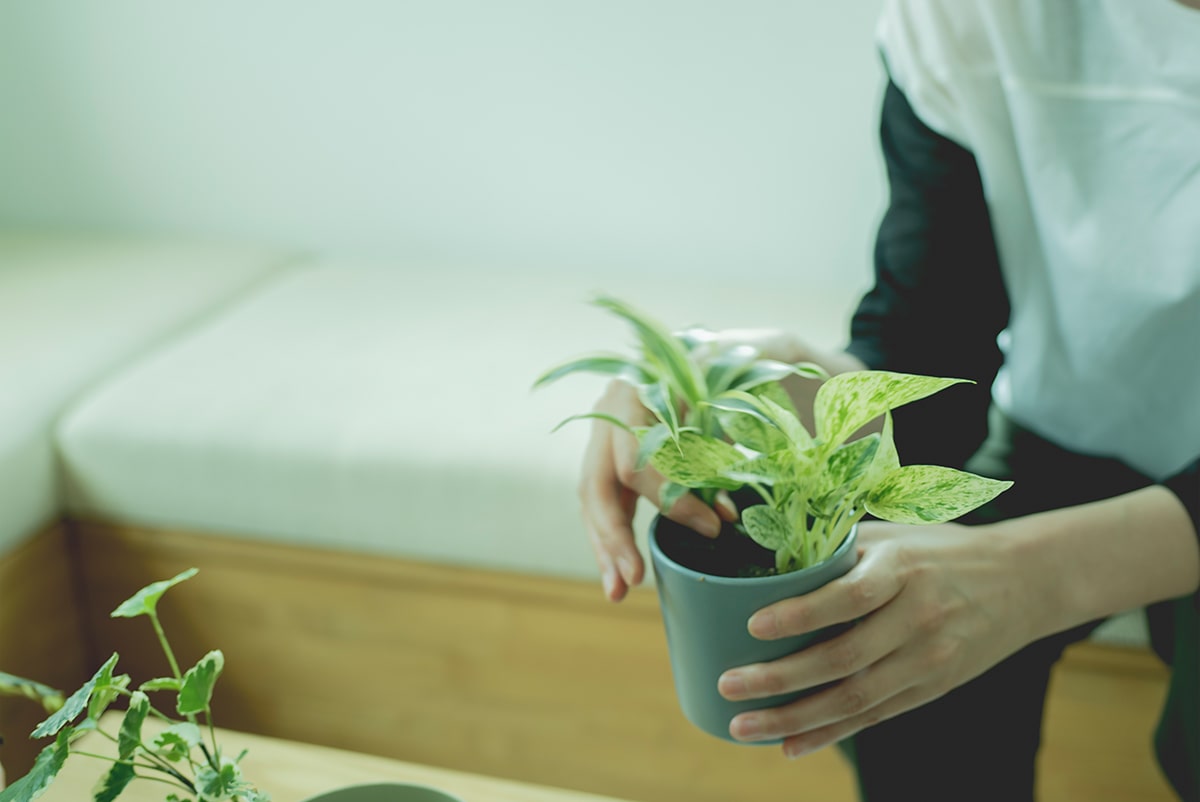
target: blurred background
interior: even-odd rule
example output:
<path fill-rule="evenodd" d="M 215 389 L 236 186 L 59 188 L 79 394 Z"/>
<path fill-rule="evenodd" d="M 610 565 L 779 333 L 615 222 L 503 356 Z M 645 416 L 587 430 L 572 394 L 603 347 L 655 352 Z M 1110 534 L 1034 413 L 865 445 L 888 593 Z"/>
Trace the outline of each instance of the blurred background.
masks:
<path fill-rule="evenodd" d="M 844 304 L 866 285 L 871 234 L 882 204 L 881 163 L 875 152 L 876 108 L 883 73 L 871 37 L 879 0 L 842 4 L 665 0 L 642 2 L 316 0 L 312 1 L 38 0 L 0 5 L 0 223 L 235 238 L 286 247 L 432 259 L 444 263 L 703 277 L 729 275 L 821 282 Z"/>

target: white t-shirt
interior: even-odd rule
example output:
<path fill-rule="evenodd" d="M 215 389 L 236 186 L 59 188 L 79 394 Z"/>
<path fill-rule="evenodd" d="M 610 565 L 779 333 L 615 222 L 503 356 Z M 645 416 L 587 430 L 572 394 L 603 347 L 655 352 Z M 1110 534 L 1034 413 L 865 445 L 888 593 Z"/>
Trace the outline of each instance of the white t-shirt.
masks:
<path fill-rule="evenodd" d="M 1082 453 L 1116 457 L 1159 480 L 1200 457 L 1200 13 L 1171 0 L 888 0 L 877 33 L 892 78 L 927 125 L 972 151 L 979 166 L 1012 310 L 1010 324 L 999 340 L 1006 359 L 992 391 L 996 404 L 1013 419 L 1062 446 Z"/>

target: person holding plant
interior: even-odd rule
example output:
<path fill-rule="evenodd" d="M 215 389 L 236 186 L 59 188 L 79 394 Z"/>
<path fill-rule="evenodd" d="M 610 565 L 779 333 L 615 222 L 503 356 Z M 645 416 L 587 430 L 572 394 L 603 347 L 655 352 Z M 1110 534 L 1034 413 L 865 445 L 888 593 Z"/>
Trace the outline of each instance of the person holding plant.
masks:
<path fill-rule="evenodd" d="M 869 368 L 974 380 L 894 412 L 896 448 L 906 462 L 960 466 L 1016 485 L 967 520 L 928 526 L 860 523 L 857 567 L 820 590 L 760 610 L 746 623 L 753 636 L 772 639 L 856 621 L 844 634 L 779 661 L 733 669 L 720 678 L 720 693 L 733 700 L 833 684 L 788 706 L 739 715 L 730 724 L 731 735 L 746 742 L 781 738 L 788 758 L 839 742 L 854 761 L 864 800 L 1032 800 L 1045 691 L 1052 667 L 1064 648 L 1116 612 L 1146 607 L 1154 648 L 1173 670 L 1155 744 L 1160 766 L 1182 800 L 1200 800 L 1200 542 L 1200 374 L 1193 354 L 1200 338 L 1200 15 L 1196 0 L 1150 0 L 1140 3 L 889 0 L 880 21 L 879 40 L 889 79 L 882 105 L 881 142 L 892 194 L 876 240 L 874 286 L 858 304 L 845 352 L 821 354 L 790 333 L 752 329 L 717 332 L 716 342 L 752 345 L 772 360 L 816 363 L 831 375 Z M 665 480 L 651 468 L 637 469 L 638 443 L 623 429 L 597 419 L 585 456 L 579 488 L 585 522 L 609 600 L 618 601 L 645 576 L 631 524 L 639 496 L 656 503 Z M 693 494 L 672 503 L 667 515 L 710 537 L 739 513 L 726 495 L 710 507 Z M 652 420 L 631 386 L 615 380 L 596 404 L 596 411 L 637 427 Z M 797 409 L 810 412 L 818 380 L 787 379 Z"/>

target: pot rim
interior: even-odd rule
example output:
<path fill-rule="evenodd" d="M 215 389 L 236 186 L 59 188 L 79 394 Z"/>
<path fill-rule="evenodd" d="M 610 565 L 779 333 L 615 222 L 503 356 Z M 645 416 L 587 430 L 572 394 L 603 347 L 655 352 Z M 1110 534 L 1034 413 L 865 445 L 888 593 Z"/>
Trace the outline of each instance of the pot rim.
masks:
<path fill-rule="evenodd" d="M 648 543 L 654 562 L 669 566 L 672 570 L 687 578 L 700 582 L 733 587 L 755 585 L 766 587 L 773 585 L 787 585 L 795 582 L 798 578 L 816 573 L 843 557 L 845 552 L 853 548 L 857 538 L 858 523 L 855 523 L 836 550 L 827 558 L 812 566 L 787 573 L 762 576 L 740 577 L 730 577 L 710 574 L 687 567 L 672 559 L 662 551 L 657 542 L 657 523 L 666 517 L 658 513 L 651 524 Z"/>

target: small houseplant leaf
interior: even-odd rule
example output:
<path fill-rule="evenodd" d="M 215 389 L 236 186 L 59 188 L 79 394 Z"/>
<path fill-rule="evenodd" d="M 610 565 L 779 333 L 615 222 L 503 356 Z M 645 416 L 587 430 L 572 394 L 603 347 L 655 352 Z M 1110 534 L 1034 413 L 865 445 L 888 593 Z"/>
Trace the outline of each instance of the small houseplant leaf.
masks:
<path fill-rule="evenodd" d="M 127 711 L 122 720 L 118 735 L 118 755 L 121 760 L 129 759 L 140 745 L 142 728 L 150 708 L 149 699 L 142 691 L 134 691 L 131 696 Z"/>
<path fill-rule="evenodd" d="M 152 679 L 142 683 L 138 689 L 144 692 L 161 691 L 165 690 L 172 691 L 178 691 L 181 686 L 181 679 L 170 677 Z"/>
<path fill-rule="evenodd" d="M 652 459 L 652 466 L 668 480 L 691 488 L 712 487 L 734 490 L 742 486 L 738 482 L 725 478 L 722 474 L 734 465 L 744 461 L 746 457 L 733 446 L 723 441 L 705 437 L 695 432 L 687 431 L 681 433 L 677 441 L 659 450 Z"/>
<path fill-rule="evenodd" d="M 43 748 L 30 771 L 0 792 L 0 802 L 30 802 L 38 797 L 52 782 L 62 767 L 69 753 L 69 741 L 73 730 L 69 728 L 59 730 L 54 743 Z"/>
<path fill-rule="evenodd" d="M 155 752 L 173 763 L 186 758 L 189 754 L 192 748 L 200 744 L 202 735 L 198 726 L 190 722 L 177 722 L 160 733 L 153 742 Z"/>
<path fill-rule="evenodd" d="M 636 434 L 639 444 L 638 453 L 635 464 L 635 470 L 643 470 L 649 463 L 654 454 L 668 442 L 672 439 L 673 432 L 665 423 L 659 423 L 654 426 L 637 430 Z"/>
<path fill-rule="evenodd" d="M 758 350 L 748 345 L 738 345 L 718 354 L 705 364 L 705 382 L 709 396 L 715 396 L 727 390 L 740 374 L 758 358 Z"/>
<path fill-rule="evenodd" d="M 660 368 L 660 380 L 668 381 L 689 405 L 696 406 L 703 397 L 703 382 L 697 367 L 684 344 L 656 321 L 628 304 L 611 297 L 603 296 L 595 300 L 595 305 L 614 313 L 632 325 L 638 336 L 648 361 Z"/>
<path fill-rule="evenodd" d="M 181 715 L 192 715 L 205 711 L 210 703 L 214 685 L 223 668 L 224 662 L 223 653 L 219 650 L 212 650 L 184 674 L 182 686 L 179 692 L 177 703 L 177 712 Z"/>
<path fill-rule="evenodd" d="M 1012 486 L 1011 482 L 992 479 L 946 467 L 929 465 L 903 466 L 887 475 L 869 494 L 866 501 L 866 510 L 879 518 L 897 523 L 916 524 L 940 523 L 952 520 L 985 504 Z"/>
<path fill-rule="evenodd" d="M 63 693 L 58 690 L 34 681 L 0 671 L 0 695 L 20 696 L 41 704 L 46 713 L 52 713 L 61 708 L 65 700 Z"/>
<path fill-rule="evenodd" d="M 576 358 L 554 367 L 538 377 L 533 386 L 534 389 L 540 388 L 568 375 L 579 372 L 584 372 L 626 379 L 635 384 L 645 384 L 655 380 L 644 365 L 635 360 L 617 354 L 598 354 Z"/>
<path fill-rule="evenodd" d="M 625 422 L 614 416 L 606 413 L 594 412 L 573 415 L 565 419 L 556 425 L 552 431 L 557 431 L 569 423 L 580 420 L 589 419 L 601 420 L 614 425 L 623 430 L 631 434 L 635 434 L 634 430 Z"/>
<path fill-rule="evenodd" d="M 885 412 L 968 380 L 933 377 L 881 371 L 857 371 L 835 375 L 822 385 L 816 396 L 814 410 L 817 434 L 826 449 L 833 450 L 859 429 Z"/>
<path fill-rule="evenodd" d="M 152 615 L 156 613 L 156 606 L 159 600 L 166 590 L 183 581 L 189 579 L 197 573 L 197 568 L 191 568 L 170 579 L 152 583 L 139 591 L 120 605 L 111 613 L 111 617 L 135 617 L 141 615 Z"/>
<path fill-rule="evenodd" d="M 115 652 L 97 671 L 92 678 L 70 696 L 65 702 L 62 707 L 37 726 L 30 737 L 35 739 L 55 735 L 76 718 L 87 708 L 89 701 L 98 681 L 106 677 L 111 679 L 113 669 L 119 657 Z"/>
<path fill-rule="evenodd" d="M 755 542 L 767 549 L 775 551 L 786 547 L 790 537 L 791 529 L 790 525 L 783 513 L 767 505 L 763 504 L 750 507 L 742 511 L 741 519 L 747 533 Z"/>
<path fill-rule="evenodd" d="M 115 761 L 93 789 L 93 802 L 113 802 L 123 793 L 125 789 L 137 776 L 134 767 L 129 763 Z"/>
<path fill-rule="evenodd" d="M 765 359 L 759 360 L 739 374 L 731 384 L 730 389 L 748 391 L 763 384 L 776 382 L 793 375 L 809 378 L 827 378 L 827 374 L 813 366 L 806 363 L 794 364 Z"/>

